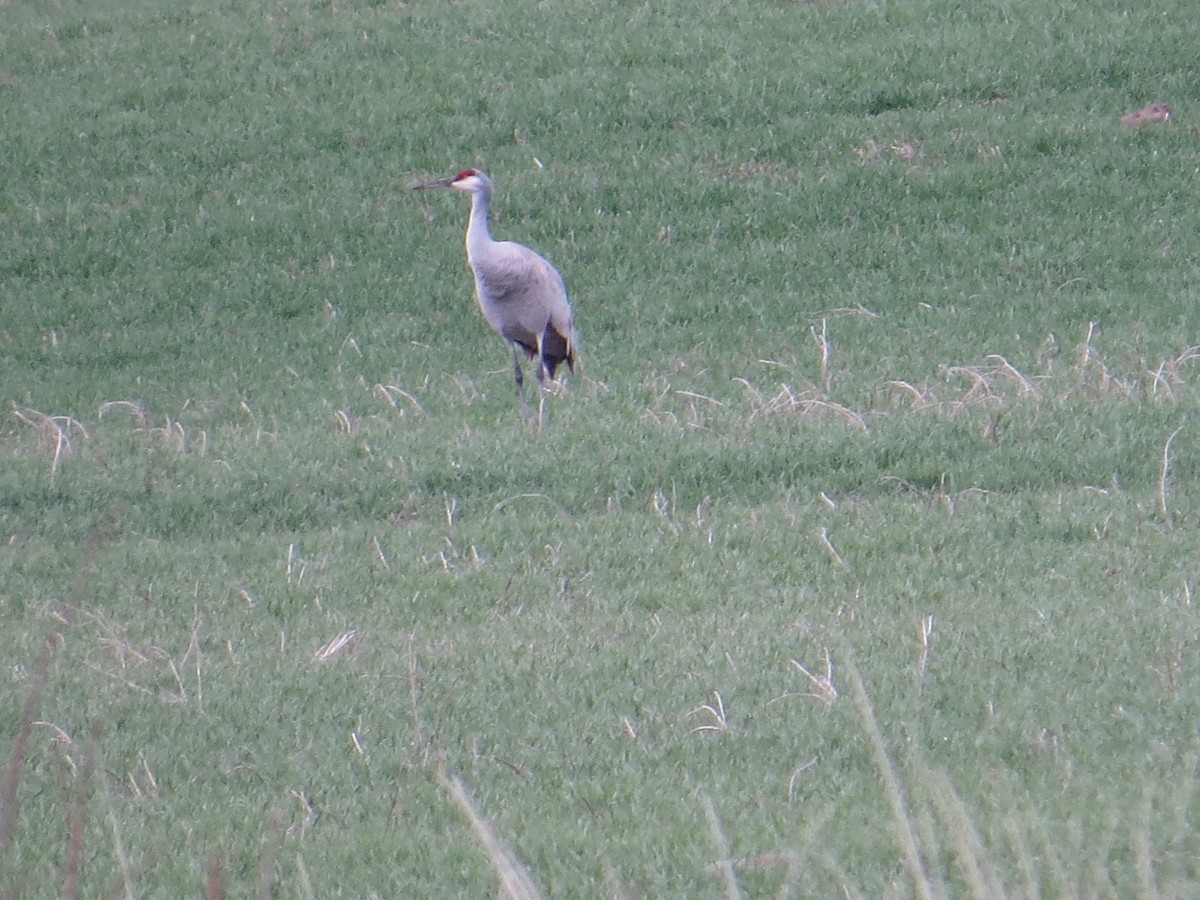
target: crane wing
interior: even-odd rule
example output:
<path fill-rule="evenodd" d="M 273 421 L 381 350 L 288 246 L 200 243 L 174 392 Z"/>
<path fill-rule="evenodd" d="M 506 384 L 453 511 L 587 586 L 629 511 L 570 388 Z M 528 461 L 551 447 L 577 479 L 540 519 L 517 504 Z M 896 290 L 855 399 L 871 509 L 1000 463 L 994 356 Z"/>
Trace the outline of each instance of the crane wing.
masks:
<path fill-rule="evenodd" d="M 485 259 L 473 256 L 470 261 L 475 274 L 476 294 L 481 311 L 491 327 L 506 339 L 521 346 L 530 358 L 536 355 L 540 344 L 551 377 L 558 364 L 565 361 L 573 368 L 575 339 L 572 311 L 561 275 L 547 260 L 528 248 L 513 242 L 496 242 L 491 245 Z"/>

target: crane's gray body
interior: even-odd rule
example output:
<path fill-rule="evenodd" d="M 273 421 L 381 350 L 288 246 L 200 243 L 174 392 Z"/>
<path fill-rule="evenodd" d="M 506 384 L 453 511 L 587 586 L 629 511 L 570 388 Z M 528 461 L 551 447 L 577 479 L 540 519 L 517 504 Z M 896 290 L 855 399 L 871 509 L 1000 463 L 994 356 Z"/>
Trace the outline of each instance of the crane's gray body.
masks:
<path fill-rule="evenodd" d="M 483 172 L 466 170 L 453 177 L 418 187 L 447 187 L 470 193 L 472 202 L 465 240 L 468 261 L 474 276 L 476 300 L 487 323 L 507 341 L 512 349 L 515 378 L 523 407 L 525 403 L 520 355 L 537 362 L 536 375 L 540 386 L 547 376 L 553 380 L 558 366 L 564 362 L 573 370 L 576 357 L 576 335 L 572 310 L 563 280 L 558 272 L 545 258 L 519 243 L 494 240 L 490 235 L 488 220 L 493 184 Z M 539 426 L 543 411 L 539 404 Z"/>
<path fill-rule="evenodd" d="M 473 208 L 466 241 L 468 260 L 474 275 L 476 300 L 487 323 L 507 341 L 518 346 L 529 359 L 540 358 L 546 374 L 553 379 L 557 367 L 564 361 L 573 369 L 575 336 L 572 311 L 562 277 L 547 260 L 528 248 L 516 243 L 474 239 L 473 225 L 477 218 L 477 203 Z"/>

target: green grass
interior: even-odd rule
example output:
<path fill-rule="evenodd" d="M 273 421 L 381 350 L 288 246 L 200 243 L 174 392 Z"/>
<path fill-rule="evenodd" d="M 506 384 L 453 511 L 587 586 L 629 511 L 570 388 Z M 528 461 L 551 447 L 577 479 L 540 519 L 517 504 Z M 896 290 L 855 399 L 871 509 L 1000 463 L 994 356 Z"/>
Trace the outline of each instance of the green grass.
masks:
<path fill-rule="evenodd" d="M 896 2 L 572 4 L 0 2 L 0 382 L 9 414 L 0 427 L 0 759 L 0 886 L 6 896 L 473 896 L 490 894 L 508 865 L 507 896 L 1159 896 L 1197 891 L 1197 684 L 1194 669 L 1198 442 L 1193 347 L 1200 343 L 1196 56 L 1200 27 L 1182 2 L 1136 11 L 1114 4 Z M 485 165 L 497 183 L 495 234 L 534 245 L 562 269 L 576 306 L 584 359 L 539 438 L 520 422 L 504 348 L 473 308 L 462 246 L 463 198 L 409 193 L 413 180 Z M 1118 117 L 1154 100 L 1173 104 L 1177 121 L 1131 133 Z"/>

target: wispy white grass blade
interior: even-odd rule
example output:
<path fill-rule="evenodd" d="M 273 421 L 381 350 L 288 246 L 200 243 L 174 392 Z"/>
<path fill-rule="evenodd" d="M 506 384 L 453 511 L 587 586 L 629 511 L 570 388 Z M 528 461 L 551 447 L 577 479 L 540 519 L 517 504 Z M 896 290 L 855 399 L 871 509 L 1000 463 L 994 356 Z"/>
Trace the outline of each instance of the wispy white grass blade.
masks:
<path fill-rule="evenodd" d="M 540 900 L 541 895 L 531 876 L 523 865 L 502 843 L 489 823 L 478 810 L 466 788 L 458 778 L 451 778 L 439 772 L 439 779 L 471 823 L 473 828 L 499 879 L 503 895 L 511 900 Z"/>

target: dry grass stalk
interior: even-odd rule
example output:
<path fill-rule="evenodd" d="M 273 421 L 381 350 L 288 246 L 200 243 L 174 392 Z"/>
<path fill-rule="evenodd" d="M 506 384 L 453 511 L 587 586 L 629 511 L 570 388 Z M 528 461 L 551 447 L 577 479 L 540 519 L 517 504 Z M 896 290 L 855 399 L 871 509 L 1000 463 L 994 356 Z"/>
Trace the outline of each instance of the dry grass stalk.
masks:
<path fill-rule="evenodd" d="M 153 853 L 147 854 L 139 866 L 133 866 L 124 847 L 115 811 L 110 805 L 107 816 L 109 826 L 112 833 L 114 853 L 120 872 L 117 887 L 122 888 L 125 900 L 135 900 L 133 885 L 137 873 L 147 867 L 153 859 Z M 106 900 L 117 897 L 114 891 L 106 895 Z"/>
<path fill-rule="evenodd" d="M 1028 395 L 1036 398 L 1040 396 L 1040 392 L 1033 383 L 1007 361 L 1004 357 L 997 354 L 991 354 L 985 359 L 997 361 L 997 371 L 1011 379 L 1020 386 L 1022 395 Z"/>
<path fill-rule="evenodd" d="M 837 565 L 844 567 L 846 566 L 845 560 L 840 555 L 834 547 L 828 535 L 827 528 L 822 527 L 818 534 L 819 541 L 823 547 Z"/>
<path fill-rule="evenodd" d="M 731 900 L 739 900 L 742 894 L 731 856 L 729 843 L 712 800 L 708 795 L 704 793 L 703 798 L 705 810 L 711 836 L 719 854 L 718 859 L 714 864 L 722 877 L 726 888 L 726 896 Z"/>
<path fill-rule="evenodd" d="M 502 843 L 489 823 L 478 810 L 466 788 L 459 779 L 449 777 L 439 769 L 438 775 L 439 781 L 467 817 L 499 880 L 502 895 L 512 900 L 538 900 L 541 895 L 531 876 L 523 865 Z"/>
<path fill-rule="evenodd" d="M 305 791 L 293 789 L 290 794 L 296 799 L 302 815 L 300 822 L 287 829 L 287 835 L 303 840 L 307 836 L 318 819 L 320 815 L 313 806 Z"/>
<path fill-rule="evenodd" d="M 1164 372 L 1166 361 L 1163 361 L 1157 370 L 1148 371 L 1151 380 L 1149 392 L 1151 396 L 1157 396 L 1159 391 L 1160 385 L 1168 399 L 1174 399 L 1174 391 L 1170 383 L 1165 377 Z"/>
<path fill-rule="evenodd" d="M 202 654 L 198 637 L 200 626 L 200 618 L 197 611 L 194 617 L 188 648 L 181 660 L 181 664 L 185 664 L 190 656 L 192 660 L 195 673 L 195 689 L 197 710 L 202 713 L 204 708 L 203 697 L 203 681 L 201 668 Z"/>
<path fill-rule="evenodd" d="M 187 435 L 181 423 L 177 421 L 169 421 L 166 425 L 160 428 L 150 429 L 148 433 L 153 434 L 159 434 L 167 445 L 179 453 L 187 451 Z M 204 444 L 202 441 L 202 449 Z"/>
<path fill-rule="evenodd" d="M 262 443 L 263 438 L 277 439 L 279 437 L 278 432 L 265 430 L 260 424 L 257 416 L 245 401 L 240 401 L 238 407 L 250 419 L 255 431 L 255 444 Z"/>
<path fill-rule="evenodd" d="M 836 308 L 823 313 L 823 318 L 857 317 L 872 319 L 879 319 L 883 316 L 872 311 L 860 304 L 853 306 Z"/>
<path fill-rule="evenodd" d="M 783 414 L 790 414 L 802 417 L 821 411 L 831 412 L 848 424 L 865 434 L 869 434 L 869 429 L 863 417 L 849 408 L 825 398 L 814 391 L 796 394 L 788 384 L 782 384 L 779 392 L 776 396 L 755 408 L 750 417 L 751 421 L 759 417 L 768 417 Z"/>
<path fill-rule="evenodd" d="M 334 658 L 343 652 L 353 653 L 358 635 L 358 631 L 354 628 L 341 633 L 323 645 L 315 652 L 314 657 L 317 661 L 324 662 Z"/>
<path fill-rule="evenodd" d="M 971 385 L 966 394 L 956 402 L 957 406 L 964 407 L 998 400 L 1002 396 L 997 383 L 1002 380 L 1018 385 L 1018 395 L 1035 399 L 1041 398 L 1041 392 L 1034 382 L 1009 363 L 1003 356 L 992 354 L 985 358 L 990 361 L 995 361 L 993 365 L 973 366 L 940 366 L 947 378 L 966 376 L 971 381 Z"/>
<path fill-rule="evenodd" d="M 789 870 L 800 861 L 792 854 L 781 852 L 762 852 L 727 860 L 721 859 L 710 864 L 707 868 L 708 873 L 712 875 L 722 875 L 724 866 L 727 862 L 736 873 L 782 869 Z"/>
<path fill-rule="evenodd" d="M 96 751 L 94 737 L 85 744 L 82 768 L 76 772 L 73 761 L 69 763 L 74 777 L 74 784 L 64 776 L 61 782 L 62 801 L 68 821 L 68 834 L 67 851 L 60 879 L 61 886 L 60 897 L 64 900 L 74 900 L 78 895 L 86 840 L 86 830 L 89 818 L 89 805 L 92 793 Z M 65 761 L 65 753 L 58 749 L 60 761 Z"/>
<path fill-rule="evenodd" d="M 296 585 L 302 582 L 308 564 L 300 557 L 297 545 L 294 543 L 289 543 L 285 569 L 286 579 L 287 583 L 292 584 L 294 577 Z"/>
<path fill-rule="evenodd" d="M 701 725 L 692 729 L 689 733 L 705 733 L 732 734 L 734 729 L 728 720 L 721 696 L 717 691 L 713 692 L 714 704 L 702 704 L 686 714 L 685 719 L 703 713 L 709 714 L 714 723 Z"/>
<path fill-rule="evenodd" d="M 48 727 L 54 730 L 55 736 L 51 739 L 54 743 L 67 746 L 73 745 L 75 742 L 71 736 L 62 728 L 54 723 L 43 721 L 37 721 L 32 724 L 40 727 Z"/>
<path fill-rule="evenodd" d="M 945 854 L 943 850 L 941 838 L 934 815 L 928 804 L 921 804 L 914 812 L 914 827 L 921 851 L 926 864 L 926 873 L 930 880 L 929 891 L 931 896 L 940 900 L 947 900 L 951 895 L 945 886 Z"/>
<path fill-rule="evenodd" d="M 947 366 L 943 365 L 940 368 L 948 380 L 954 377 L 966 376 L 971 381 L 971 385 L 967 392 L 955 405 L 959 406 L 968 406 L 996 399 L 990 382 L 980 367 L 962 366 Z"/>
<path fill-rule="evenodd" d="M 856 666 L 851 658 L 847 664 L 847 675 L 849 679 L 855 708 L 866 733 L 874 761 L 890 806 L 904 867 L 916 895 L 921 900 L 935 900 L 931 882 L 925 871 L 923 860 L 916 841 L 912 819 L 903 789 L 890 760 L 884 740 L 868 696 Z"/>
<path fill-rule="evenodd" d="M 973 900 L 1004 900 L 1008 895 L 996 870 L 996 866 L 964 804 L 948 779 L 938 774 L 928 772 L 925 777 L 929 784 L 934 809 L 942 824 L 944 832 L 949 835 L 955 851 L 954 857 Z"/>
<path fill-rule="evenodd" d="M 383 399 L 392 407 L 403 414 L 403 410 L 397 401 L 399 397 L 406 400 L 412 407 L 415 412 L 422 414 L 426 411 L 412 394 L 393 384 L 384 385 L 380 383 L 375 385 L 372 391 L 374 395 Z"/>
<path fill-rule="evenodd" d="M 1037 866 L 1019 821 L 1014 815 L 1008 815 L 1003 820 L 1003 829 L 1025 889 L 1017 895 L 1032 898 L 1040 897 Z"/>
<path fill-rule="evenodd" d="M 10 849 L 19 812 L 18 791 L 32 728 L 38 719 L 37 712 L 49 678 L 51 664 L 57 648 L 65 642 L 65 635 L 76 611 L 97 553 L 112 523 L 112 517 L 108 516 L 90 538 L 85 548 L 83 559 L 78 568 L 68 596 L 68 602 L 60 614 L 55 616 L 55 624 L 48 635 L 34 670 L 10 751 L 3 779 L 0 783 L 0 858 L 4 857 Z"/>
<path fill-rule="evenodd" d="M 19 421 L 34 428 L 37 435 L 37 448 L 39 452 L 52 450 L 51 482 L 55 479 L 61 467 L 62 461 L 73 452 L 72 435 L 77 433 L 85 439 L 91 437 L 82 424 L 70 416 L 61 416 L 47 415 L 32 409 L 20 406 L 14 402 L 12 406 L 14 417 Z"/>
<path fill-rule="evenodd" d="M 1080 344 L 1077 369 L 1083 388 L 1095 396 L 1106 396 L 1114 392 L 1122 396 L 1128 397 L 1134 395 L 1134 389 L 1131 384 L 1113 377 L 1109 371 L 1102 354 L 1093 347 L 1093 341 L 1099 332 L 1097 322 L 1089 322 L 1083 342 Z M 1096 374 L 1089 375 L 1090 371 Z"/>
<path fill-rule="evenodd" d="M 1163 360 L 1155 371 L 1149 373 L 1151 380 L 1150 395 L 1155 396 L 1161 386 L 1170 399 L 1174 397 L 1174 387 L 1185 383 L 1181 370 L 1195 363 L 1200 360 L 1200 347 L 1192 346 L 1187 348 L 1174 358 Z"/>
<path fill-rule="evenodd" d="M 964 394 L 953 400 L 941 400 L 925 385 L 902 380 L 888 380 L 885 385 L 903 392 L 909 400 L 908 409 L 958 412 L 982 404 L 1002 404 L 1012 399 L 1015 386 L 1015 397 L 1040 401 L 1055 384 L 1060 388 L 1059 399 L 1066 400 L 1082 393 L 1094 399 L 1146 396 L 1174 399 L 1178 388 L 1186 384 L 1184 369 L 1200 361 L 1200 346 L 1188 347 L 1172 358 L 1162 360 L 1155 369 L 1146 370 L 1142 377 L 1124 377 L 1113 374 L 1095 344 L 1100 331 L 1096 322 L 1090 322 L 1077 349 L 1071 380 L 1054 379 L 1052 359 L 1044 355 L 1038 358 L 1047 371 L 1044 375 L 1028 376 L 1000 354 L 989 354 L 981 365 L 940 365 L 938 369 L 947 381 L 962 378 L 969 382 Z M 994 442 L 998 439 L 997 419 L 984 426 L 984 437 Z"/>
<path fill-rule="evenodd" d="M 147 762 L 144 753 L 139 752 L 139 759 L 141 763 L 146 787 L 144 793 L 151 797 L 159 797 L 159 789 L 157 780 Z M 143 792 L 137 786 L 132 773 L 129 776 L 136 789 L 136 793 L 140 796 Z"/>
<path fill-rule="evenodd" d="M 702 401 L 717 407 L 725 407 L 724 403 L 708 396 L 695 392 L 684 390 L 674 390 L 676 396 L 684 397 Z"/>
<path fill-rule="evenodd" d="M 688 399 L 688 424 L 695 428 L 703 428 L 705 424 L 699 407 L 696 401 L 700 401 L 719 408 L 723 408 L 725 404 L 715 399 L 699 393 L 685 390 L 677 390 L 673 393 L 678 397 Z"/>
<path fill-rule="evenodd" d="M 765 406 L 765 402 L 762 396 L 758 391 L 747 379 L 740 377 L 736 377 L 732 380 L 741 384 L 751 395 L 752 405 L 755 410 L 758 410 Z"/>
<path fill-rule="evenodd" d="M 661 518 L 669 518 L 671 507 L 671 501 L 661 490 L 656 488 L 652 495 L 652 507 L 657 515 Z"/>
<path fill-rule="evenodd" d="M 385 570 L 390 570 L 390 565 L 387 556 L 381 545 L 378 536 L 371 536 L 370 545 L 373 551 L 375 557 L 378 561 L 381 567 Z"/>
<path fill-rule="evenodd" d="M 102 638 L 98 642 L 100 647 L 112 653 L 122 670 L 128 669 L 130 661 L 138 667 L 150 662 L 150 658 L 136 649 L 122 637 L 111 636 Z"/>
<path fill-rule="evenodd" d="M 190 698 L 187 690 L 183 682 L 178 668 L 174 660 L 164 651 L 159 650 L 163 658 L 165 658 L 177 686 L 177 691 L 170 691 L 165 688 L 160 689 L 159 694 L 160 698 L 169 703 L 176 703 L 187 704 Z"/>
<path fill-rule="evenodd" d="M 819 754 L 807 762 L 798 767 L 789 778 L 787 795 L 788 803 L 791 804 L 794 800 L 796 786 L 801 775 L 818 764 L 820 759 Z"/>
<path fill-rule="evenodd" d="M 1166 656 L 1163 668 L 1160 669 L 1154 666 L 1147 666 L 1148 670 L 1159 678 L 1164 690 L 1173 701 L 1179 698 L 1179 683 L 1184 673 L 1183 656 L 1184 645 L 1180 642 L 1176 642 Z"/>
<path fill-rule="evenodd" d="M 828 395 L 831 383 L 830 360 L 831 348 L 827 335 L 827 320 L 823 318 L 819 336 L 814 326 L 810 326 L 810 332 L 817 346 L 819 361 L 820 381 L 823 394 Z"/>
<path fill-rule="evenodd" d="M 828 648 L 824 650 L 825 671 L 824 675 L 815 675 L 794 659 L 790 660 L 792 666 L 808 679 L 813 689 L 804 695 L 819 700 L 828 707 L 832 707 L 838 699 L 838 692 L 832 681 L 832 662 Z"/>
<path fill-rule="evenodd" d="M 410 632 L 408 643 L 407 658 L 410 704 L 414 730 L 414 740 L 416 745 L 420 747 L 425 745 L 424 732 L 419 710 L 420 683 L 418 677 L 419 670 L 417 659 L 413 651 L 413 646 L 415 639 L 415 632 Z"/>
<path fill-rule="evenodd" d="M 894 159 L 914 164 L 923 159 L 924 155 L 920 145 L 913 139 L 896 139 L 889 142 L 886 147 L 880 144 L 873 139 L 869 139 L 860 147 L 853 148 L 852 153 L 862 162 L 876 162 L 885 160 L 885 155 Z"/>
<path fill-rule="evenodd" d="M 916 670 L 919 688 L 926 673 L 928 663 L 931 640 L 934 626 L 934 617 L 930 615 L 921 618 L 919 622 L 919 630 L 920 646 Z"/>
<path fill-rule="evenodd" d="M 492 510 L 493 514 L 503 510 L 512 503 L 519 500 L 529 499 L 540 500 L 552 506 L 565 518 L 569 518 L 569 515 L 565 508 L 560 505 L 549 496 L 542 493 L 524 493 L 505 498 L 495 504 Z"/>
<path fill-rule="evenodd" d="M 1169 528 L 1172 523 L 1169 515 L 1168 502 L 1169 476 L 1171 460 L 1170 453 L 1171 445 L 1177 435 L 1183 430 L 1183 425 L 1170 435 L 1164 446 L 1162 457 L 1162 464 L 1160 472 L 1158 496 L 1159 494 L 1159 510 Z"/>
<path fill-rule="evenodd" d="M 934 401 L 930 398 L 930 393 L 928 389 L 921 390 L 908 382 L 900 380 L 892 380 L 887 382 L 888 386 L 897 387 L 908 393 L 912 398 L 911 409 L 923 409 L 928 408 L 934 405 Z"/>
<path fill-rule="evenodd" d="M 148 429 L 150 425 L 150 417 L 147 411 L 140 402 L 127 401 L 110 401 L 100 405 L 98 417 L 102 419 L 110 410 L 119 408 L 129 410 L 136 422 L 139 430 Z"/>
<path fill-rule="evenodd" d="M 152 428 L 150 415 L 141 403 L 127 401 L 112 401 L 102 404 L 99 410 L 99 418 L 103 418 L 107 413 L 114 409 L 125 409 L 131 413 L 136 423 L 138 432 L 161 437 L 165 443 L 177 452 L 182 453 L 187 450 L 187 434 L 181 422 L 168 419 L 165 425 Z"/>
<path fill-rule="evenodd" d="M 130 865 L 124 857 L 122 851 L 118 851 L 117 855 L 121 863 L 119 872 L 112 887 L 103 896 L 103 900 L 117 900 L 122 897 L 126 900 L 137 900 L 134 886 L 136 879 L 150 867 L 156 859 L 156 851 L 151 851 L 144 855 L 136 866 Z M 115 815 L 109 812 L 110 826 L 115 820 Z"/>

